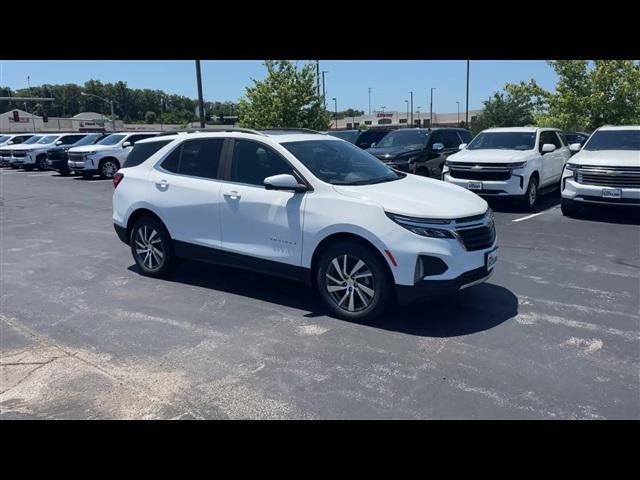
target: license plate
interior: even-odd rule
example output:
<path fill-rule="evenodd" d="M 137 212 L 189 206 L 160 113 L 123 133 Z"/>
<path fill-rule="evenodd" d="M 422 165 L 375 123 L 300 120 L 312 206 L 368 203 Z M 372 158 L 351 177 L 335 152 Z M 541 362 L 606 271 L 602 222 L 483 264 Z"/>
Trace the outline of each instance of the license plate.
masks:
<path fill-rule="evenodd" d="M 470 190 L 482 190 L 482 182 L 468 182 L 467 187 Z"/>
<path fill-rule="evenodd" d="M 602 197 L 605 198 L 609 198 L 620 199 L 621 197 L 621 190 L 619 189 L 604 189 L 602 192 Z"/>
<path fill-rule="evenodd" d="M 498 256 L 498 248 L 496 247 L 495 249 L 485 254 L 485 259 L 486 269 L 489 271 L 494 268 L 497 262 Z"/>

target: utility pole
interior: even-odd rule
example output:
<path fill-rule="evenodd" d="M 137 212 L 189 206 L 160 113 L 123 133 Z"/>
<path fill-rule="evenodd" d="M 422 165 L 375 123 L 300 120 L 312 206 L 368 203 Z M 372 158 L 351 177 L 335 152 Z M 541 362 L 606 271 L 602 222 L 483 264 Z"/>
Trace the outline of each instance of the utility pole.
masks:
<path fill-rule="evenodd" d="M 460 102 L 458 101 L 456 101 L 457 105 L 457 125 L 459 128 L 460 124 Z"/>
<path fill-rule="evenodd" d="M 407 129 L 409 126 L 409 100 L 405 100 L 407 112 L 406 111 L 407 117 Z"/>
<path fill-rule="evenodd" d="M 413 111 L 414 113 L 413 100 L 413 91 L 411 91 L 410 94 L 411 106 L 410 110 L 411 114 L 411 125 L 412 127 L 414 126 Z"/>
<path fill-rule="evenodd" d="M 429 128 L 433 128 L 433 90 L 435 90 L 435 86 L 431 88 L 430 107 L 430 123 Z"/>
<path fill-rule="evenodd" d="M 368 88 L 369 98 L 369 115 L 371 115 L 371 87 Z"/>
<path fill-rule="evenodd" d="M 320 71 L 319 60 L 316 60 L 316 78 L 317 88 L 317 92 L 318 98 L 320 95 Z"/>
<path fill-rule="evenodd" d="M 465 123 L 465 127 L 469 129 L 469 121 L 468 117 L 469 109 L 469 76 L 470 62 L 471 61 L 467 60 L 467 67 L 466 88 L 466 104 Z"/>
<path fill-rule="evenodd" d="M 335 128 L 333 129 L 337 130 L 338 128 L 338 113 L 337 100 L 335 97 L 331 99 L 333 99 L 335 107 Z"/>
<path fill-rule="evenodd" d="M 322 94 L 324 105 L 325 111 L 326 109 L 326 104 L 325 77 L 325 73 L 328 73 L 328 71 L 322 71 Z"/>
<path fill-rule="evenodd" d="M 35 121 L 33 110 L 32 109 L 31 115 L 34 134 L 36 132 Z M 32 91 L 30 83 L 30 76 L 27 76 L 27 81 L 30 93 L 31 96 L 33 94 Z M 27 109 L 27 105 L 25 101 L 24 106 L 25 104 L 25 110 Z"/>
<path fill-rule="evenodd" d="M 197 84 L 198 94 L 199 112 L 200 126 L 203 130 L 205 127 L 204 106 L 203 101 L 202 88 L 201 75 L 200 60 L 196 60 L 196 68 Z"/>

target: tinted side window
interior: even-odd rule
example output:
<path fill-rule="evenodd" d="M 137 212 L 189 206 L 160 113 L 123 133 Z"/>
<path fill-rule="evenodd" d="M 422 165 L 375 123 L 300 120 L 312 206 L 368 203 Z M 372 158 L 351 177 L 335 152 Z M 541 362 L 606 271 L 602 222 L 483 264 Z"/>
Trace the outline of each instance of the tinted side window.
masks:
<path fill-rule="evenodd" d="M 63 137 L 60 140 L 62 145 L 70 145 L 75 143 L 85 137 L 85 135 L 71 135 Z"/>
<path fill-rule="evenodd" d="M 169 172 L 178 173 L 178 169 L 180 157 L 182 149 L 182 145 L 180 145 L 172 151 L 165 159 L 162 163 L 161 167 Z"/>
<path fill-rule="evenodd" d="M 444 141 L 443 141 L 445 148 L 449 149 L 450 148 L 456 148 L 460 145 L 461 141 L 456 132 L 454 131 L 445 131 L 441 133 Z"/>
<path fill-rule="evenodd" d="M 123 168 L 136 166 L 147 160 L 148 158 L 170 142 L 170 141 L 160 141 L 148 143 L 140 143 L 135 145 L 130 153 L 124 163 Z"/>
<path fill-rule="evenodd" d="M 205 139 L 201 140 L 192 140 L 184 142 L 182 149 L 178 171 L 181 174 L 212 179 L 218 178 L 218 170 L 224 139 Z"/>
<path fill-rule="evenodd" d="M 283 158 L 268 148 L 258 143 L 244 140 L 236 140 L 233 155 L 230 180 L 234 182 L 263 186 L 264 179 L 270 176 L 281 174 L 293 174 L 293 169 Z"/>
<path fill-rule="evenodd" d="M 543 144 L 553 144 L 557 148 L 561 148 L 562 145 L 558 137 L 555 132 L 551 131 L 545 131 L 540 134 L 540 139 L 539 150 L 542 151 Z"/>
<path fill-rule="evenodd" d="M 432 146 L 436 143 L 444 143 L 444 140 L 441 131 L 433 131 L 430 136 L 429 143 L 430 148 Z"/>

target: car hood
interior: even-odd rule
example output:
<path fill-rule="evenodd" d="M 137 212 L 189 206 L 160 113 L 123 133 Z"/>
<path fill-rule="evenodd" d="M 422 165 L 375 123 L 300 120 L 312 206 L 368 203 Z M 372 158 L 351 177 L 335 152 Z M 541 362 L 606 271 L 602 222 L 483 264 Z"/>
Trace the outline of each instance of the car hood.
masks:
<path fill-rule="evenodd" d="M 119 148 L 117 143 L 116 145 L 89 145 L 76 147 L 72 147 L 68 152 L 79 153 L 83 153 L 95 151 L 100 151 L 113 150 Z"/>
<path fill-rule="evenodd" d="M 53 145 L 55 145 L 55 143 L 51 143 L 53 144 L 39 144 L 17 145 L 10 149 L 12 150 L 30 150 L 47 149 L 51 147 Z"/>
<path fill-rule="evenodd" d="M 493 149 L 471 150 L 465 149 L 448 157 L 449 162 L 489 163 L 511 163 L 515 162 L 526 161 L 537 156 L 538 152 L 534 150 L 521 151 L 515 150 Z"/>
<path fill-rule="evenodd" d="M 387 212 L 414 217 L 425 218 L 445 219 L 458 218 L 482 214 L 487 210 L 488 206 L 487 202 L 477 195 L 464 188 L 438 180 L 414 175 L 409 175 L 399 180 L 370 185 L 354 186 L 346 186 L 334 185 L 334 189 L 340 194 L 377 204 Z"/>
<path fill-rule="evenodd" d="M 367 152 L 384 161 L 391 160 L 396 157 L 400 155 L 414 153 L 419 153 L 422 149 L 417 149 L 413 147 L 381 147 L 383 148 L 374 147 L 366 150 Z"/>
<path fill-rule="evenodd" d="M 640 167 L 640 151 L 620 150 L 601 150 L 597 151 L 581 150 L 572 157 L 569 161 L 569 163 L 583 165 L 606 166 L 629 166 Z"/>

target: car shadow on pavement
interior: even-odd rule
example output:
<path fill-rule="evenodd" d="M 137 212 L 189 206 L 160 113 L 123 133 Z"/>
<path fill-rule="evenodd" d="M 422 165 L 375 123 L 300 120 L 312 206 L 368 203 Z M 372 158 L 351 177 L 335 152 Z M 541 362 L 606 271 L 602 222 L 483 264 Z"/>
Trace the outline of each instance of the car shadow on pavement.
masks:
<path fill-rule="evenodd" d="M 374 328 L 420 336 L 441 337 L 450 337 L 474 333 L 490 329 L 516 316 L 518 312 L 518 298 L 506 288 L 489 283 L 484 283 L 460 292 L 454 295 L 412 305 L 407 307 L 393 306 L 388 313 L 369 324 L 360 324 L 364 327 Z M 171 277 L 165 280 L 160 280 L 205 288 L 306 311 L 305 318 L 317 318 L 330 315 L 315 291 L 302 283 L 257 273 L 194 261 L 183 261 L 175 270 Z M 129 267 L 130 271 L 140 273 L 136 264 Z"/>
<path fill-rule="evenodd" d="M 636 207 L 601 205 L 588 205 L 582 207 L 577 215 L 571 217 L 577 220 L 584 220 L 605 223 L 633 225 L 640 225 L 640 208 Z"/>
<path fill-rule="evenodd" d="M 520 201 L 504 198 L 495 198 L 483 197 L 494 211 L 504 213 L 532 214 L 547 210 L 560 204 L 560 195 L 558 191 L 553 191 L 547 194 L 541 195 L 538 199 L 538 201 L 533 210 L 528 210 Z"/>

